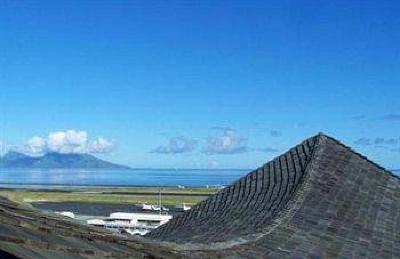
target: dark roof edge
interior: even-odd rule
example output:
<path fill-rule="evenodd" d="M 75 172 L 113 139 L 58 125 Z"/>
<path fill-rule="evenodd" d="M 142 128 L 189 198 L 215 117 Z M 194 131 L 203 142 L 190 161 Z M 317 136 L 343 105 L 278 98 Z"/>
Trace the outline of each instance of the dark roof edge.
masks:
<path fill-rule="evenodd" d="M 322 132 L 318 132 L 318 137 L 325 137 L 335 142 L 335 143 L 344 147 L 354 154 L 358 156 L 375 166 L 382 170 L 386 173 L 400 181 L 400 176 L 396 175 L 391 171 L 387 169 L 375 162 L 370 159 L 364 155 L 356 151 L 352 148 L 351 147 L 344 144 L 338 140 L 333 137 L 327 135 Z"/>

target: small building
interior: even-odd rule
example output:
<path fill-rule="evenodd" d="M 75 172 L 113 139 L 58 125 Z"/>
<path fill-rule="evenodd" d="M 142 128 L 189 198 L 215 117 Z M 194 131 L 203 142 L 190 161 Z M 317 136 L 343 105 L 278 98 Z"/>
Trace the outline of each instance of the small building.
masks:
<path fill-rule="evenodd" d="M 115 232 L 123 233 L 127 233 L 133 235 L 143 235 L 160 226 L 166 223 L 173 218 L 172 216 L 167 214 L 143 213 L 136 213 L 114 212 L 116 213 L 111 213 L 109 217 L 105 219 L 95 219 L 87 220 L 87 224 L 95 226 L 102 227 L 109 229 Z"/>
<path fill-rule="evenodd" d="M 56 212 L 54 213 L 67 217 L 75 219 L 73 218 L 75 218 L 75 214 L 73 212 L 67 211 L 59 211 L 61 212 Z"/>

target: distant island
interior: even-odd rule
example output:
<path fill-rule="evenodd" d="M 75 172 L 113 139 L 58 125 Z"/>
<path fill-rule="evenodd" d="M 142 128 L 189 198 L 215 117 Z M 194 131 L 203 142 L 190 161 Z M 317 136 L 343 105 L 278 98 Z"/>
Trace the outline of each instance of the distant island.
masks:
<path fill-rule="evenodd" d="M 0 168 L 16 168 L 39 169 L 131 169 L 127 166 L 121 165 L 102 160 L 92 155 L 88 154 L 72 154 L 52 153 L 48 153 L 44 155 L 40 156 L 30 156 L 14 151 L 10 151 L 2 157 L 0 157 Z"/>

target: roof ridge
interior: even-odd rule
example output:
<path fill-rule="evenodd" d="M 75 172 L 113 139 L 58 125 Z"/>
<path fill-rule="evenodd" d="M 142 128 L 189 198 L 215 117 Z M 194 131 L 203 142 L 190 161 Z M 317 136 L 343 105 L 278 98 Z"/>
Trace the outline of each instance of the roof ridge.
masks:
<path fill-rule="evenodd" d="M 400 181 L 400 176 L 396 175 L 391 171 L 387 169 L 379 164 L 373 161 L 366 156 L 356 151 L 352 148 L 351 147 L 344 144 L 340 141 L 335 138 L 321 132 L 317 134 L 320 137 L 324 137 L 329 139 L 333 141 L 337 144 L 347 149 L 352 153 L 360 157 L 383 171 L 396 179 Z"/>
<path fill-rule="evenodd" d="M 297 154 L 299 159 L 298 163 L 300 163 L 299 167 L 293 164 L 299 171 L 295 172 L 299 180 L 296 183 L 296 187 L 293 192 L 284 200 L 283 207 L 275 214 L 271 214 L 270 217 L 271 222 L 277 222 L 266 227 L 259 229 L 255 232 L 242 234 L 240 236 L 232 237 L 226 240 L 221 240 L 213 241 L 213 246 L 217 249 L 225 249 L 237 245 L 246 243 L 257 240 L 269 233 L 278 226 L 280 225 L 280 220 L 276 220 L 280 217 L 288 218 L 292 217 L 288 215 L 294 212 L 299 206 L 294 206 L 302 195 L 302 187 L 307 182 L 309 177 L 307 172 L 310 170 L 310 166 L 314 163 L 317 152 L 319 150 L 323 147 L 322 143 L 324 139 L 321 134 L 316 134 L 302 141 L 293 147 L 273 158 L 269 161 L 256 169 L 251 171 L 231 184 L 229 188 L 235 186 L 240 189 L 244 187 L 246 190 L 239 190 L 239 193 L 250 195 L 250 191 L 246 189 L 254 185 L 249 185 L 247 179 L 253 179 L 253 175 L 257 175 L 255 179 L 259 181 L 259 170 L 271 165 L 277 161 L 281 161 L 281 158 L 292 154 L 293 150 L 301 150 L 302 155 Z M 209 250 L 209 248 L 204 247 L 205 245 L 204 241 L 198 241 L 194 242 L 183 242 L 183 244 L 177 245 L 178 249 L 184 249 L 193 250 L 202 249 Z M 207 215 L 207 219 L 203 220 L 201 224 L 208 224 L 210 219 L 212 221 L 219 212 L 211 210 L 210 214 Z M 213 199 L 208 198 L 195 205 L 193 209 L 199 208 L 194 214 L 199 214 L 202 204 L 213 202 Z M 268 191 L 264 196 L 266 196 L 269 192 L 270 200 L 274 191 L 275 187 L 270 187 L 270 183 L 268 182 L 269 188 L 272 188 L 272 192 Z M 222 190 L 219 192 L 211 196 L 216 197 L 214 200 L 218 200 L 218 195 L 228 191 Z M 229 201 L 229 205 L 223 205 L 223 209 L 231 209 L 230 206 L 236 204 Z M 160 235 L 166 235 L 162 233 L 170 230 L 162 229 L 165 225 L 160 227 L 158 231 L 161 230 Z M 216 205 L 203 205 L 207 214 L 210 206 L 214 207 Z M 268 172 L 264 171 L 261 173 L 264 175 L 272 174 L 268 169 Z M 175 241 L 166 239 L 162 242 L 170 243 Z M 179 224 L 172 225 L 171 230 L 177 228 Z M 272 199 L 272 202 L 279 201 L 277 197 Z M 275 185 L 279 185 L 280 182 L 274 182 Z M 149 235 L 151 239 L 154 232 Z M 264 202 L 266 203 L 270 202 L 268 199 Z M 289 178 L 289 171 L 286 173 L 288 174 L 287 179 Z M 221 196 L 226 198 L 225 193 Z M 270 204 L 270 208 L 275 210 L 271 205 Z M 248 200 L 247 195 L 244 200 Z M 281 193 L 279 190 L 277 196 Z M 242 211 L 240 208 L 239 210 L 240 214 Z M 242 179 L 246 179 L 244 183 Z M 264 181 L 264 176 L 261 180 Z M 234 187 L 233 192 L 236 191 Z M 227 195 L 231 194 L 229 191 Z M 277 169 L 278 171 L 283 169 Z M 223 216 L 226 216 L 224 212 Z M 154 235 L 153 238 L 157 238 Z M 167 225 L 172 223 L 169 222 Z"/>
<path fill-rule="evenodd" d="M 310 152 L 309 159 L 310 160 L 306 162 L 310 162 L 312 160 L 313 156 L 314 150 L 320 142 L 321 137 L 326 136 L 324 133 L 320 132 L 317 134 L 307 138 L 293 146 L 289 148 L 285 151 L 277 155 L 261 166 L 262 167 L 268 164 L 282 156 L 283 156 L 290 152 L 290 150 L 294 149 L 300 146 L 304 145 L 311 140 L 313 140 L 313 141 Z"/>

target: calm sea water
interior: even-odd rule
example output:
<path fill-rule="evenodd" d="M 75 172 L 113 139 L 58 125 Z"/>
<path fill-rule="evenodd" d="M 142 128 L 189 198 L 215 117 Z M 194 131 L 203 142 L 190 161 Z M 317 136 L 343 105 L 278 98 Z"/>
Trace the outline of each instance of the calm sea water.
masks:
<path fill-rule="evenodd" d="M 149 169 L 117 170 L 38 170 L 16 169 L 0 169 L 0 187 L 34 187 L 75 186 L 175 186 L 179 185 L 191 187 L 200 187 L 208 185 L 227 185 L 249 172 L 249 170 L 159 170 Z"/>
<path fill-rule="evenodd" d="M 228 185 L 248 173 L 251 170 L 166 170 L 144 169 L 122 170 L 38 170 L 16 169 L 0 169 L 0 187 L 11 187 L 15 188 L 22 187 L 37 187 L 46 188 L 46 187 L 85 186 L 175 186 L 179 185 L 191 187 L 217 186 Z M 394 174 L 400 175 L 400 171 L 393 170 Z"/>

